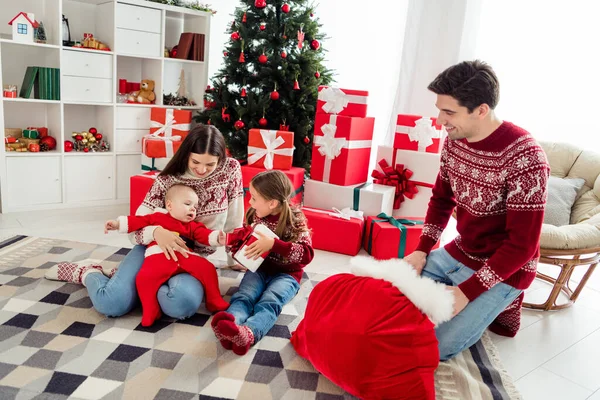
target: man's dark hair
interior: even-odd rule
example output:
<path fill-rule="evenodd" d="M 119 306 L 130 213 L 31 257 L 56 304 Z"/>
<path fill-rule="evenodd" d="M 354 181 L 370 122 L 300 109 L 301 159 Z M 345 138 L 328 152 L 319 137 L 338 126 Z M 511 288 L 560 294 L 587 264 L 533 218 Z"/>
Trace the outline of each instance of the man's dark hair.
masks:
<path fill-rule="evenodd" d="M 499 100 L 499 82 L 491 66 L 480 60 L 473 61 L 465 61 L 450 67 L 442 72 L 428 85 L 428 89 L 438 95 L 448 95 L 456 99 L 460 105 L 467 108 L 470 114 L 476 108 L 482 104 L 487 104 L 491 109 L 495 109 Z"/>

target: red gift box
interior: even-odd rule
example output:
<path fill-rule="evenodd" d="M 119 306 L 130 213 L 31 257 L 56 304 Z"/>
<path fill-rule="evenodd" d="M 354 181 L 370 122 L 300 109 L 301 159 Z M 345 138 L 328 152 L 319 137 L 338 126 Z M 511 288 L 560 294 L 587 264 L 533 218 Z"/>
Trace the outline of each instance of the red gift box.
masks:
<path fill-rule="evenodd" d="M 375 258 L 381 260 L 396 258 L 403 258 L 414 251 L 418 245 L 422 231 L 424 219 L 416 217 L 396 218 L 388 216 L 384 212 L 375 217 L 371 216 L 367 217 L 364 241 L 364 249 Z M 437 243 L 434 248 L 438 247 Z"/>
<path fill-rule="evenodd" d="M 151 117 L 150 134 L 153 136 L 161 136 L 165 137 L 180 136 L 182 139 L 186 137 L 191 127 L 192 113 L 188 110 L 180 110 L 157 107 L 153 107 L 151 110 Z"/>
<path fill-rule="evenodd" d="M 156 178 L 160 172 L 158 171 L 153 171 L 142 174 L 136 175 L 130 177 L 130 215 L 135 215 L 138 208 L 142 203 L 148 192 L 152 186 Z"/>
<path fill-rule="evenodd" d="M 142 153 L 148 157 L 153 158 L 171 158 L 181 145 L 182 141 L 178 136 L 172 137 L 165 137 L 148 135 L 142 138 Z"/>
<path fill-rule="evenodd" d="M 326 86 L 319 86 L 318 93 L 317 109 L 316 114 L 335 114 L 343 116 L 356 117 L 366 117 L 367 113 L 367 105 L 368 91 L 334 88 Z"/>
<path fill-rule="evenodd" d="M 282 171 L 291 181 L 295 190 L 296 195 L 292 198 L 291 203 L 294 204 L 301 204 L 304 187 L 304 177 L 305 171 L 303 168 L 293 167 L 288 170 Z M 252 178 L 260 172 L 266 171 L 266 169 L 247 165 L 241 165 L 244 195 L 244 209 L 247 210 L 250 208 L 249 201 L 250 200 L 249 185 Z"/>
<path fill-rule="evenodd" d="M 444 131 L 442 125 L 437 125 L 436 118 L 427 118 L 415 115 L 408 115 L 398 114 L 393 147 L 397 149 L 409 150 L 433 153 L 440 153 L 444 137 Z"/>
<path fill-rule="evenodd" d="M 247 258 L 244 254 L 248 246 L 259 240 L 259 236 L 254 232 L 258 232 L 268 237 L 276 238 L 280 238 L 267 227 L 261 224 L 258 224 L 252 227 L 247 226 L 243 228 L 237 228 L 231 233 L 227 234 L 226 244 L 232 246 L 233 255 L 232 258 L 240 264 L 252 272 L 256 272 L 264 260 L 266 259 L 270 252 L 270 250 L 263 253 L 256 259 Z"/>
<path fill-rule="evenodd" d="M 294 147 L 294 133 L 286 131 L 267 130 L 259 129 L 250 129 L 248 139 L 248 165 L 269 169 L 287 170 L 292 167 Z"/>
<path fill-rule="evenodd" d="M 343 186 L 348 186 L 363 183 L 367 181 L 373 133 L 374 118 L 368 118 L 347 117 L 325 114 L 317 114 L 315 120 L 314 141 L 313 145 L 311 171 L 311 179 Z"/>
<path fill-rule="evenodd" d="M 352 210 L 332 211 L 303 207 L 302 210 L 308 221 L 308 226 L 312 232 L 312 243 L 314 248 L 327 251 L 354 256 L 359 252 L 362 244 L 364 225 L 364 219 L 361 212 L 357 212 Z M 344 240 L 340 240 L 343 236 Z"/>
<path fill-rule="evenodd" d="M 48 136 L 48 128 L 46 127 L 28 127 L 25 129 L 36 130 L 37 130 L 39 138 L 42 138 Z"/>

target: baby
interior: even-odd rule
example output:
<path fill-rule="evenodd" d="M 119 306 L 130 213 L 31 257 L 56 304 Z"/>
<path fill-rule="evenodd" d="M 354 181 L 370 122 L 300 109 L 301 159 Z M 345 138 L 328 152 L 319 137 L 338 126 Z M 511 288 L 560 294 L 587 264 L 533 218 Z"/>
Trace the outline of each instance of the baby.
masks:
<path fill-rule="evenodd" d="M 142 326 L 151 326 L 161 315 L 160 306 L 157 299 L 157 292 L 161 285 L 174 275 L 186 271 L 200 281 L 204 287 L 206 300 L 206 307 L 210 312 L 225 310 L 230 305 L 222 297 L 219 290 L 217 273 L 214 266 L 211 262 L 195 253 L 191 252 L 188 258 L 181 257 L 176 261 L 167 258 L 156 242 L 152 241 L 147 247 L 145 254 L 145 260 L 136 277 L 136 286 L 142 305 Z M 148 226 L 159 226 L 208 246 L 221 246 L 225 244 L 226 235 L 221 231 L 214 231 L 207 228 L 204 224 L 194 221 L 196 217 L 196 207 L 199 200 L 197 195 L 193 189 L 184 185 L 175 185 L 168 189 L 165 199 L 166 210 L 161 208 L 155 208 L 154 213 L 142 216 L 121 216 L 116 220 L 108 220 L 105 225 L 105 234 L 110 230 L 117 230 L 123 233 L 130 233 Z"/>

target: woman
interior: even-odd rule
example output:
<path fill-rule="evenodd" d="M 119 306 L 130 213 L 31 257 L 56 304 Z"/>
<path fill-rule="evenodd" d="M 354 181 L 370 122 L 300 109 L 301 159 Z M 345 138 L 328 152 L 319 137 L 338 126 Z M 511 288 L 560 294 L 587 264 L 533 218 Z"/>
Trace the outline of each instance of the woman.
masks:
<path fill-rule="evenodd" d="M 199 198 L 196 221 L 202 222 L 210 229 L 228 232 L 242 226 L 244 207 L 241 169 L 238 160 L 226 157 L 226 149 L 223 136 L 215 127 L 208 125 L 198 125 L 186 136 L 177 152 L 156 180 L 135 215 L 143 215 L 153 212 L 155 208 L 165 208 L 165 193 L 174 183 L 193 187 Z M 168 259 L 189 256 L 185 253 L 188 249 L 183 239 L 164 228 L 151 226 L 130 234 L 130 240 L 136 245 L 126 256 L 112 277 L 108 278 L 103 274 L 100 266 L 87 263 L 61 263 L 49 269 L 45 278 L 83 284 L 87 287 L 89 296 L 96 311 L 111 317 L 124 315 L 133 309 L 139 301 L 135 285 L 136 276 L 144 261 L 145 246 L 155 240 Z M 187 318 L 195 314 L 202 301 L 204 292 L 201 284 L 189 274 L 183 273 L 170 278 L 160 289 L 157 296 L 162 310 L 168 316 L 178 319 Z M 204 256 L 214 253 L 215 249 L 195 243 L 193 251 Z"/>

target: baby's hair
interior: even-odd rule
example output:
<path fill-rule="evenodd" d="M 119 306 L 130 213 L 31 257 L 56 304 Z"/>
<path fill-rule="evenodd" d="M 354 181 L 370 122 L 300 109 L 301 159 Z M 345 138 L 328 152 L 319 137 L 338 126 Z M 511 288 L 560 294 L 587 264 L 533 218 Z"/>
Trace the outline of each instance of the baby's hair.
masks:
<path fill-rule="evenodd" d="M 255 190 L 263 197 L 267 200 L 275 200 L 279 202 L 281 210 L 278 223 L 275 232 L 283 241 L 296 241 L 302 232 L 307 231 L 304 214 L 299 210 L 292 209 L 290 205 L 290 201 L 294 194 L 294 188 L 289 178 L 282 172 L 278 170 L 268 170 L 260 173 L 254 176 L 250 183 Z M 246 223 L 251 224 L 254 219 L 255 210 L 251 207 L 246 214 Z M 291 232 L 286 238 L 286 231 Z"/>
<path fill-rule="evenodd" d="M 194 190 L 190 187 L 182 184 L 175 184 L 168 189 L 165 196 L 165 201 L 170 200 L 179 195 L 186 192 L 186 191 L 190 191 L 196 194 Z"/>

